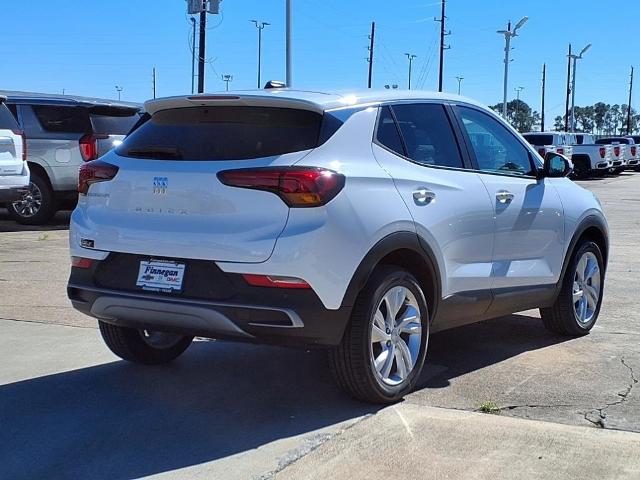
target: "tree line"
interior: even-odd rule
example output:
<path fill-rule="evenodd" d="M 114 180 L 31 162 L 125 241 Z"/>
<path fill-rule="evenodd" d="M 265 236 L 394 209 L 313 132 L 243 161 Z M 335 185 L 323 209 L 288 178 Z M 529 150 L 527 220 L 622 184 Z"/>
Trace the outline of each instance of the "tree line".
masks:
<path fill-rule="evenodd" d="M 607 104 L 603 102 L 598 102 L 593 105 L 583 107 L 575 106 L 576 131 L 601 135 L 626 135 L 628 107 L 626 104 Z M 541 125 L 541 117 L 539 113 L 531 108 L 527 103 L 521 100 L 513 100 L 507 103 L 507 119 L 518 131 L 523 132 L 539 130 Z M 565 123 L 565 115 L 555 117 L 551 125 L 548 121 L 545 130 L 564 131 Z M 638 133 L 640 129 L 640 115 L 635 109 L 631 107 L 631 134 Z M 502 113 L 502 102 L 489 107 L 498 113 Z"/>

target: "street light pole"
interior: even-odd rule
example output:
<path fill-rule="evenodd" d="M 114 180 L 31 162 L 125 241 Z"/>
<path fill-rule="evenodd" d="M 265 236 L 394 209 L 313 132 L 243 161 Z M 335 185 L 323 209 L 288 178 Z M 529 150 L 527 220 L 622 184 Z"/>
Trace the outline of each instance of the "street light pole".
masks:
<path fill-rule="evenodd" d="M 575 94 L 576 74 L 577 60 L 582 59 L 583 54 L 592 46 L 589 44 L 583 48 L 581 52 L 577 55 L 570 55 L 570 57 L 573 61 L 573 70 L 571 92 L 571 119 L 570 125 L 572 133 L 575 130 Z"/>
<path fill-rule="evenodd" d="M 465 78 L 461 76 L 456 76 L 456 78 L 458 82 L 458 90 L 457 92 L 459 96 L 461 93 L 461 81 Z"/>
<path fill-rule="evenodd" d="M 256 20 L 251 20 L 255 25 L 258 30 L 258 60 L 257 83 L 257 88 L 260 89 L 261 87 L 261 61 L 262 39 L 262 31 L 265 27 L 271 24 L 267 22 L 260 22 Z"/>
<path fill-rule="evenodd" d="M 192 38 L 192 59 L 191 82 L 191 93 L 194 94 L 195 90 L 195 66 L 196 44 L 196 21 L 194 17 L 190 17 L 192 24 L 193 35 Z"/>
<path fill-rule="evenodd" d="M 517 36 L 517 30 L 523 26 L 529 18 L 525 16 L 518 22 L 513 30 L 511 30 L 511 23 L 509 20 L 506 30 L 497 31 L 497 33 L 504 35 L 505 39 L 504 79 L 503 88 L 503 102 L 502 115 L 506 120 L 507 112 L 507 107 L 506 105 L 507 101 L 508 79 L 509 58 L 511 38 Z"/>
<path fill-rule="evenodd" d="M 515 122 L 518 118 L 518 114 L 520 109 L 520 92 L 525 88 L 521 86 L 514 88 L 517 94 L 514 118 L 514 125 L 517 129 L 518 125 Z"/>
<path fill-rule="evenodd" d="M 118 94 L 118 99 L 120 102 L 121 98 L 121 92 L 123 91 L 123 87 L 116 85 L 115 88 Z"/>
<path fill-rule="evenodd" d="M 286 85 L 288 88 L 292 88 L 292 0 L 286 0 L 286 40 L 285 38 L 286 46 Z"/>
<path fill-rule="evenodd" d="M 407 53 L 404 54 L 407 56 L 409 62 L 408 81 L 408 90 L 411 90 L 411 85 L 412 67 L 412 63 L 415 58 L 418 56 L 413 54 Z"/>
<path fill-rule="evenodd" d="M 224 74 L 221 76 L 222 82 L 223 80 L 226 84 L 226 91 L 230 90 L 229 89 L 229 84 L 232 80 L 233 82 L 233 75 L 228 74 Z"/>

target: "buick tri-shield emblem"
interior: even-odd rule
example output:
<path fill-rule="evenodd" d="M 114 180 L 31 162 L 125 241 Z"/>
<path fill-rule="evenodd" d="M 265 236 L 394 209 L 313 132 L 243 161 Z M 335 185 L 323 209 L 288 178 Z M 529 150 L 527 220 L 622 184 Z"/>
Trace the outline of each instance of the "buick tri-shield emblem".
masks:
<path fill-rule="evenodd" d="M 168 186 L 168 177 L 154 177 L 153 186 L 153 193 L 156 195 L 162 195 L 166 194 Z"/>

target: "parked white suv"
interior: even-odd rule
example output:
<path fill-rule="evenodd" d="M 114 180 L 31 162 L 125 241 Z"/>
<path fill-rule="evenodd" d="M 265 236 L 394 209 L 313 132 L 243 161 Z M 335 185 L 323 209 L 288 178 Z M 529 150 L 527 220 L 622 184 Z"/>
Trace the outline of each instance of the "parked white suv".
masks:
<path fill-rule="evenodd" d="M 28 190 L 30 174 L 26 161 L 26 153 L 23 133 L 9 110 L 4 103 L 6 97 L 0 97 L 0 205 L 9 205 L 23 196 Z"/>
<path fill-rule="evenodd" d="M 608 227 L 596 197 L 566 178 L 571 163 L 559 154 L 548 154 L 543 165 L 537 154 L 518 133 L 488 109 L 461 97 L 421 92 L 365 92 L 348 95 L 280 90 L 180 97 L 148 101 L 144 107 L 151 118 L 132 132 L 117 149 L 80 167 L 79 202 L 71 217 L 70 244 L 73 265 L 67 291 L 75 309 L 97 318 L 105 342 L 120 358 L 146 364 L 166 363 L 181 354 L 196 336 L 279 344 L 329 346 L 331 367 L 339 384 L 354 397 L 371 402 L 396 401 L 413 388 L 422 369 L 431 332 L 538 307 L 545 326 L 555 333 L 585 335 L 595 324 L 601 304 L 608 251 Z"/>

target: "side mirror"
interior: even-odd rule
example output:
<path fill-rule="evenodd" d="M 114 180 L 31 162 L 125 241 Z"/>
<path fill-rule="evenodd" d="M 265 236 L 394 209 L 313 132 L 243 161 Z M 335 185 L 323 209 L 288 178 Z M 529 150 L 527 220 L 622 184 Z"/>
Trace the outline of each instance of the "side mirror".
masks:
<path fill-rule="evenodd" d="M 573 163 L 563 155 L 552 152 L 546 152 L 544 159 L 544 166 L 541 175 L 542 178 L 547 177 L 552 178 L 567 177 L 573 170 Z"/>

